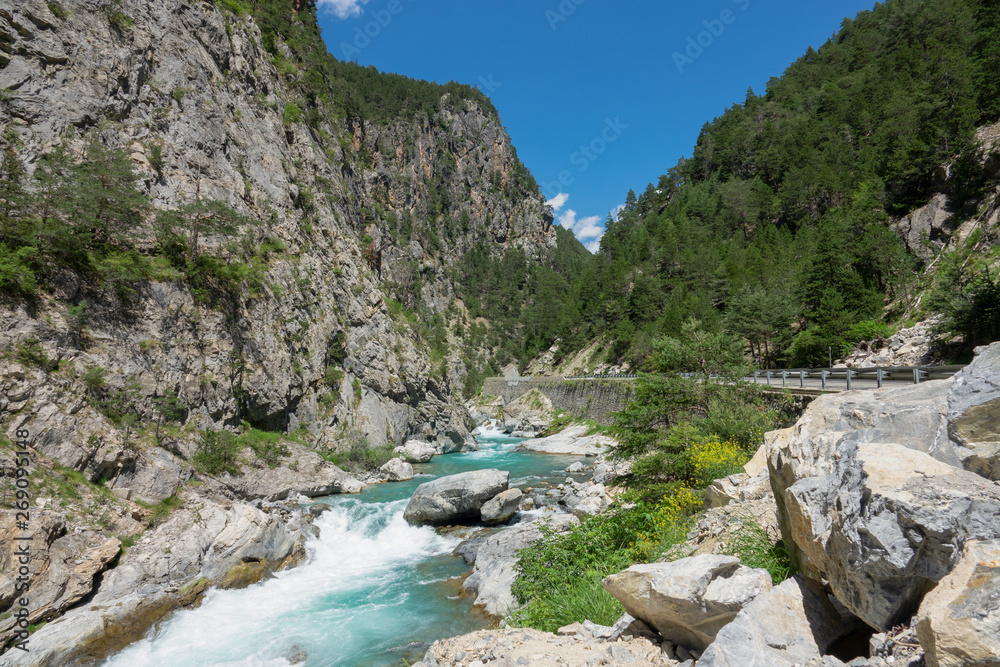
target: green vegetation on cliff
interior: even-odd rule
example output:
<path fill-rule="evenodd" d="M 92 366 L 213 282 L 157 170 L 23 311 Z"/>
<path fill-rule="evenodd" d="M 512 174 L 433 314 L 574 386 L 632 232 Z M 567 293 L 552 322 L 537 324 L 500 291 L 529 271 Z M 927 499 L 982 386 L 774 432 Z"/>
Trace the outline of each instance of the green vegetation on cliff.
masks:
<path fill-rule="evenodd" d="M 252 222 L 220 202 L 199 199 L 178 208 L 155 212 L 148 197 L 137 187 L 137 174 L 130 158 L 121 148 L 104 144 L 97 133 L 89 135 L 82 155 L 73 155 L 63 144 L 38 159 L 38 166 L 29 179 L 15 151 L 17 136 L 9 131 L 0 142 L 0 294 L 22 298 L 34 296 L 38 288 L 46 289 L 69 272 L 101 290 L 112 290 L 125 299 L 139 282 L 147 280 L 187 280 L 198 297 L 220 292 L 254 294 L 261 284 L 268 254 L 280 248 L 274 243 L 256 239 Z M 201 242 L 210 235 L 224 244 L 207 252 Z"/>

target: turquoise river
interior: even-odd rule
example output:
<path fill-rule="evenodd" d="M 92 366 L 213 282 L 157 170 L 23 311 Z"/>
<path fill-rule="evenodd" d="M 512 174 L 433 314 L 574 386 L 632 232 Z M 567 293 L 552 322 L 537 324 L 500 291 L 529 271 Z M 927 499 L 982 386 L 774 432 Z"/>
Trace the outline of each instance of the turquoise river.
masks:
<path fill-rule="evenodd" d="M 335 496 L 315 499 L 332 506 L 315 521 L 321 535 L 307 543 L 307 562 L 259 584 L 237 591 L 211 590 L 198 608 L 176 612 L 140 641 L 108 660 L 105 667 L 331 667 L 402 667 L 417 660 L 430 642 L 487 627 L 489 620 L 472 610 L 472 600 L 459 596 L 460 577 L 471 568 L 461 559 L 451 554 L 461 539 L 438 534 L 434 529 L 409 526 L 401 515 L 415 487 L 433 478 L 476 469 L 493 468 L 510 471 L 511 486 L 536 486 L 543 481 L 557 482 L 566 479 L 565 467 L 580 457 L 543 455 L 515 451 L 520 439 L 479 436 L 480 451 L 434 457 L 431 463 L 413 466 L 418 476 L 410 482 L 374 485 L 356 496 Z"/>

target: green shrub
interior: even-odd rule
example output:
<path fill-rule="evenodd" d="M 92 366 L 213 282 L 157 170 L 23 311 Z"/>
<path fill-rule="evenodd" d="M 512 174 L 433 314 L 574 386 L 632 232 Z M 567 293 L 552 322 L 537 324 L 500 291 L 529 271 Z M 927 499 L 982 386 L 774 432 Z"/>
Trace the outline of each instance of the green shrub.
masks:
<path fill-rule="evenodd" d="M 342 370 L 331 366 L 326 369 L 324 376 L 324 381 L 330 389 L 339 394 L 339 390 L 345 374 Z"/>
<path fill-rule="evenodd" d="M 99 395 L 106 387 L 106 369 L 100 366 L 93 366 L 87 370 L 82 379 L 88 391 L 93 395 Z"/>
<path fill-rule="evenodd" d="M 619 619 L 624 612 L 622 605 L 604 589 L 601 583 L 601 576 L 595 574 L 567 582 L 565 587 L 554 591 L 542 601 L 538 601 L 526 608 L 514 612 L 508 619 L 511 625 L 530 627 L 554 633 L 561 627 L 585 620 L 589 620 L 597 624 L 611 626 Z"/>
<path fill-rule="evenodd" d="M 48 2 L 47 5 L 49 10 L 55 17 L 60 19 L 64 19 L 68 17 L 70 13 L 61 3 L 55 2 Z"/>
<path fill-rule="evenodd" d="M 301 109 L 296 103 L 290 103 L 285 105 L 283 112 L 283 122 L 286 127 L 290 127 L 291 125 L 299 123 L 301 121 L 302 113 Z"/>
<path fill-rule="evenodd" d="M 341 468 L 353 472 L 374 471 L 396 456 L 392 444 L 387 444 L 380 447 L 371 447 L 365 435 L 361 431 L 353 430 L 346 433 L 341 440 L 343 447 L 326 455 L 327 460 Z"/>
<path fill-rule="evenodd" d="M 743 564 L 753 568 L 761 568 L 768 571 L 775 585 L 795 575 L 797 571 L 784 544 L 780 539 L 775 544 L 756 519 L 751 516 L 745 516 L 734 536 L 725 547 L 724 554 L 738 557 Z"/>
<path fill-rule="evenodd" d="M 268 467 L 273 468 L 279 464 L 282 458 L 291 454 L 287 446 L 283 443 L 281 434 L 250 428 L 248 424 L 244 423 L 245 428 L 249 428 L 237 439 L 240 450 L 244 447 L 249 447 Z"/>
<path fill-rule="evenodd" d="M 216 432 L 204 432 L 197 450 L 191 460 L 199 470 L 211 475 L 216 475 L 228 472 L 234 475 L 239 475 L 238 455 L 242 447 L 235 435 L 227 431 L 220 431 Z"/>
<path fill-rule="evenodd" d="M 142 532 L 129 535 L 120 535 L 119 539 L 121 543 L 120 554 L 123 555 L 126 551 L 137 543 L 142 536 Z"/>
<path fill-rule="evenodd" d="M 12 250 L 8 245 L 0 243 L 0 293 L 6 293 L 25 296 L 33 295 L 37 286 L 36 277 L 31 265 L 32 261 L 37 255 L 37 249 L 31 246 L 23 246 Z"/>
<path fill-rule="evenodd" d="M 239 0 L 219 0 L 219 6 L 239 16 L 247 15 L 250 11 L 249 7 Z"/>
<path fill-rule="evenodd" d="M 717 436 L 712 435 L 701 439 L 691 444 L 685 452 L 690 465 L 692 482 L 696 488 L 705 488 L 715 480 L 740 472 L 750 457 L 744 449 L 732 439 L 723 441 Z"/>
<path fill-rule="evenodd" d="M 133 20 L 121 10 L 121 0 L 112 0 L 112 2 L 104 8 L 104 12 L 111 26 L 120 33 L 124 34 L 125 32 L 130 31 L 133 25 Z"/>
<path fill-rule="evenodd" d="M 865 320 L 857 323 L 850 327 L 844 336 L 847 342 L 856 345 L 863 341 L 868 341 L 880 338 L 888 338 L 892 336 L 893 332 L 892 328 L 881 322 L 870 320 Z"/>
<path fill-rule="evenodd" d="M 511 589 L 515 597 L 522 606 L 507 619 L 512 624 L 553 632 L 564 625 L 585 620 L 611 625 L 621 614 L 621 608 L 600 586 L 600 579 L 637 563 L 653 560 L 684 539 L 690 524 L 690 517 L 700 505 L 697 495 L 684 490 L 664 498 L 655 506 L 637 504 L 627 509 L 620 508 L 606 514 L 590 516 L 560 535 L 548 526 L 540 525 L 544 538 L 519 552 L 518 575 Z"/>
<path fill-rule="evenodd" d="M 158 175 L 162 176 L 162 174 L 165 164 L 163 153 L 163 148 L 159 143 L 154 143 L 149 146 L 149 154 L 148 158 L 150 164 Z"/>
<path fill-rule="evenodd" d="M 33 336 L 27 336 L 18 346 L 15 355 L 16 360 L 27 366 L 34 366 L 45 369 L 49 367 L 50 362 L 38 339 Z"/>
<path fill-rule="evenodd" d="M 175 495 L 165 499 L 159 503 L 152 504 L 137 500 L 134 502 L 150 512 L 149 520 L 151 525 L 157 525 L 165 521 L 169 516 L 172 511 L 183 504 L 182 500 L 179 496 Z"/>

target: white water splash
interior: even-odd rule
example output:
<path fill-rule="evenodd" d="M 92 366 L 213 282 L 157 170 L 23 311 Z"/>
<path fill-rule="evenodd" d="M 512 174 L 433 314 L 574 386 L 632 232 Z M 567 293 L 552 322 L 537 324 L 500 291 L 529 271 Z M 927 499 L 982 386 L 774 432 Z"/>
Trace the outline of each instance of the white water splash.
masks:
<path fill-rule="evenodd" d="M 322 515 L 316 522 L 322 534 L 308 543 L 308 563 L 298 568 L 278 574 L 275 579 L 238 591 L 211 591 L 198 609 L 176 613 L 159 631 L 108 660 L 105 667 L 194 667 L 211 665 L 217 667 L 284 667 L 296 664 L 321 665 L 340 664 L 364 649 L 365 627 L 384 613 L 399 619 L 408 594 L 400 582 L 417 563 L 431 556 L 449 553 L 458 541 L 437 535 L 432 529 L 412 527 L 401 518 L 406 501 L 378 504 L 345 501 Z"/>

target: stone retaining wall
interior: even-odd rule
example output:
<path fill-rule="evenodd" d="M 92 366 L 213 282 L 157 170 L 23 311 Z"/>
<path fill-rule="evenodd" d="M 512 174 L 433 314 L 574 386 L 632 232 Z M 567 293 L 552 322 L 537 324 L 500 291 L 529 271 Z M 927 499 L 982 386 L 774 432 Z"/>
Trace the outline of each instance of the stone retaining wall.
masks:
<path fill-rule="evenodd" d="M 603 424 L 610 424 L 612 420 L 612 413 L 623 409 L 631 398 L 634 391 L 634 381 L 629 380 L 589 379 L 567 380 L 544 378 L 489 378 L 484 381 L 483 394 L 502 397 L 505 404 L 510 402 L 533 389 L 537 389 L 551 400 L 556 412 L 565 411 L 591 419 Z"/>

